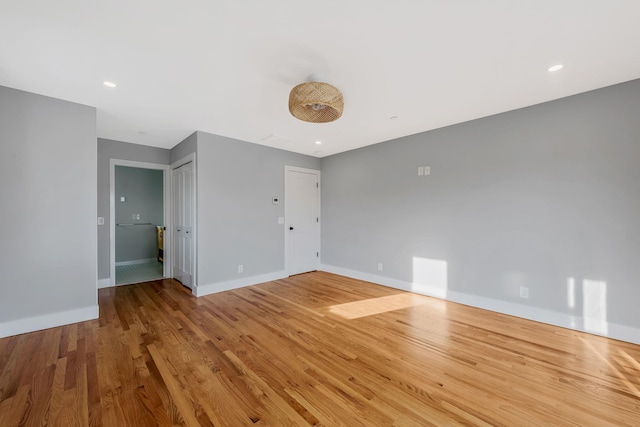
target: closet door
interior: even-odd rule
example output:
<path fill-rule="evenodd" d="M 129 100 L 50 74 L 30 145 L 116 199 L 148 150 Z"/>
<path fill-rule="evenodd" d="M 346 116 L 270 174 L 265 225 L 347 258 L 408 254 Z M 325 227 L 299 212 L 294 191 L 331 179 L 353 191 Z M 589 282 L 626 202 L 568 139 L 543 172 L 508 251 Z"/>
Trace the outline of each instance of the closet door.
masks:
<path fill-rule="evenodd" d="M 318 270 L 320 257 L 320 171 L 287 166 L 285 170 L 285 218 L 286 222 L 285 239 L 285 265 L 288 275 L 293 275 Z"/>
<path fill-rule="evenodd" d="M 173 170 L 172 184 L 173 186 L 173 227 L 172 225 L 174 247 L 173 266 L 173 277 L 187 287 L 192 288 L 193 284 L 194 262 L 193 237 L 194 213 L 194 194 L 193 163 L 189 162 Z"/>

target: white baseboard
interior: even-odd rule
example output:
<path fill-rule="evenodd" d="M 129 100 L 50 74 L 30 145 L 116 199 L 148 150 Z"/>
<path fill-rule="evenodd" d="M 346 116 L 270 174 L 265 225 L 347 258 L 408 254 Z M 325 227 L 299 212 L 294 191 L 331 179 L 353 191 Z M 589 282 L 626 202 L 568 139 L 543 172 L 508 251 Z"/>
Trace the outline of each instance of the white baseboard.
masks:
<path fill-rule="evenodd" d="M 104 279 L 98 279 L 97 284 L 97 288 L 99 289 L 109 287 L 111 287 L 111 280 L 110 278 L 106 278 Z"/>
<path fill-rule="evenodd" d="M 438 288 L 432 288 L 423 285 L 358 271 L 330 265 L 321 265 L 319 270 L 407 291 L 422 294 L 487 310 L 535 321 L 561 327 L 628 342 L 640 345 L 640 329 L 609 322 L 599 325 L 598 331 L 589 330 L 585 328 L 585 319 L 581 316 L 577 316 L 511 302 L 452 291 L 444 291 Z"/>
<path fill-rule="evenodd" d="M 78 309 L 59 312 L 1 323 L 0 324 L 0 338 L 31 332 L 84 321 L 96 319 L 99 315 L 99 309 L 97 304 L 89 307 Z"/>
<path fill-rule="evenodd" d="M 124 261 L 116 262 L 115 264 L 116 268 L 118 266 L 122 266 L 140 264 L 144 264 L 154 262 L 158 262 L 156 258 L 149 258 L 145 259 L 140 259 L 136 260 Z"/>
<path fill-rule="evenodd" d="M 194 295 L 198 297 L 224 291 L 250 286 L 270 281 L 277 280 L 288 277 L 287 273 L 284 270 L 255 276 L 245 277 L 233 280 L 220 282 L 194 287 L 192 291 Z"/>

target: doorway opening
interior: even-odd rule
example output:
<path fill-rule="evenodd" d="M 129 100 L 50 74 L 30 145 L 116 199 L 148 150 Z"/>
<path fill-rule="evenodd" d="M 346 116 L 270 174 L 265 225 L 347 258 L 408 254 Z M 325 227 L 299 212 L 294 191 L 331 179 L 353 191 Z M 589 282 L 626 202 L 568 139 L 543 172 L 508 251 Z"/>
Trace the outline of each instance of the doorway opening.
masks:
<path fill-rule="evenodd" d="M 169 221 L 170 192 L 168 182 L 170 178 L 168 165 L 155 164 L 111 159 L 111 173 L 110 248 L 110 278 L 112 286 L 143 282 L 169 277 L 170 271 L 168 241 L 165 231 L 165 226 Z"/>

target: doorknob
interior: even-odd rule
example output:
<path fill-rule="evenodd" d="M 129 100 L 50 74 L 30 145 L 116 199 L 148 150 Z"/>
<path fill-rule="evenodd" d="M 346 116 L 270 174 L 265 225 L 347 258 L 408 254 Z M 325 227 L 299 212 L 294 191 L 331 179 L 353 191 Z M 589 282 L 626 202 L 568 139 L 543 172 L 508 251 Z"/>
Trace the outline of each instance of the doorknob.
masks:
<path fill-rule="evenodd" d="M 290 230 L 294 230 L 294 227 L 290 226 L 289 229 Z"/>

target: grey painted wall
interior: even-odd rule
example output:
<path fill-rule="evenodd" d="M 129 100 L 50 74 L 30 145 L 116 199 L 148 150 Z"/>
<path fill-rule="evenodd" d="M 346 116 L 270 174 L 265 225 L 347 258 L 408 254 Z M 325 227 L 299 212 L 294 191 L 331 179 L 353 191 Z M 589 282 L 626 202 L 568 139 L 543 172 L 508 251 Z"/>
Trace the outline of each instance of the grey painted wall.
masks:
<path fill-rule="evenodd" d="M 156 226 L 164 226 L 163 212 L 164 190 L 163 179 L 164 171 L 122 166 L 115 166 L 115 224 L 142 224 L 151 223 L 151 225 L 116 226 L 115 231 L 116 243 L 115 254 L 116 262 L 143 260 L 158 257 L 157 235 Z M 140 215 L 140 219 L 134 219 L 132 215 Z M 124 202 L 120 202 L 122 197 L 126 198 Z"/>
<path fill-rule="evenodd" d="M 257 275 L 278 272 L 284 270 L 284 226 L 277 224 L 277 218 L 284 216 L 284 202 L 273 206 L 272 197 L 277 196 L 282 199 L 284 195 L 284 166 L 288 165 L 316 169 L 320 166 L 319 159 L 198 131 L 197 135 L 198 255 L 198 285 L 205 285 Z M 244 274 L 237 274 L 237 264 L 244 264 Z"/>
<path fill-rule="evenodd" d="M 97 148 L 97 168 L 98 182 L 97 186 L 98 202 L 98 216 L 106 218 L 104 226 L 98 226 L 98 279 L 106 279 L 110 277 L 109 261 L 110 251 L 110 238 L 109 234 L 110 222 L 110 172 L 109 167 L 110 159 L 118 159 L 160 164 L 170 164 L 170 150 L 104 139 L 98 139 Z"/>
<path fill-rule="evenodd" d="M 171 149 L 170 154 L 170 165 L 182 159 L 188 155 L 197 152 L 197 132 L 195 132 L 178 144 Z"/>
<path fill-rule="evenodd" d="M 0 187 L 1 211 L 0 232 L 3 241 L 0 247 L 0 323 L 59 312 L 93 307 L 97 304 L 96 277 L 96 114 L 95 108 L 42 96 L 0 86 Z"/>
<path fill-rule="evenodd" d="M 322 263 L 408 282 L 414 281 L 414 258 L 446 261 L 447 290 L 523 304 L 578 316 L 582 314 L 584 280 L 606 283 L 607 321 L 639 328 L 640 264 L 637 259 L 640 249 L 640 79 L 543 104 L 387 142 L 322 159 Z M 431 165 L 431 176 L 417 176 L 418 166 Z M 530 288 L 530 299 L 519 298 L 521 285 Z M 572 305 L 568 287 L 572 277 L 576 288 Z M 383 262 L 384 271 L 377 271 L 377 262 Z"/>

